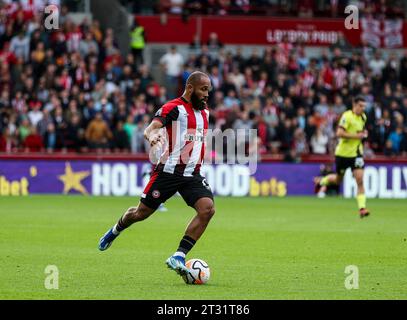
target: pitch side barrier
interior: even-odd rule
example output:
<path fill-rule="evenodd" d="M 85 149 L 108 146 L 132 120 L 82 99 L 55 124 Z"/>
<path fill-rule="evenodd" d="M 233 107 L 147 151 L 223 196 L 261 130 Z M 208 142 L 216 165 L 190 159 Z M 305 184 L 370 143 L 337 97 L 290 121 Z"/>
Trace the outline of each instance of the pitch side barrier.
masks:
<path fill-rule="evenodd" d="M 0 159 L 0 196 L 12 196 L 36 194 L 76 194 L 102 196 L 139 196 L 147 183 L 152 166 L 146 155 L 104 154 L 88 154 L 84 155 L 70 154 L 1 154 Z M 284 162 L 282 156 L 263 156 L 254 173 L 247 165 L 211 164 L 202 166 L 201 172 L 206 178 L 216 196 L 251 197 L 313 196 L 313 178 L 321 174 L 321 166 L 333 165 L 333 157 L 304 156 L 300 163 L 292 163 Z M 365 187 L 367 197 L 374 198 L 407 199 L 407 158 L 398 158 L 392 159 L 385 157 L 380 156 L 366 161 L 365 176 Z M 356 185 L 349 170 L 345 175 L 341 194 L 345 197 L 354 197 L 356 190 Z"/>

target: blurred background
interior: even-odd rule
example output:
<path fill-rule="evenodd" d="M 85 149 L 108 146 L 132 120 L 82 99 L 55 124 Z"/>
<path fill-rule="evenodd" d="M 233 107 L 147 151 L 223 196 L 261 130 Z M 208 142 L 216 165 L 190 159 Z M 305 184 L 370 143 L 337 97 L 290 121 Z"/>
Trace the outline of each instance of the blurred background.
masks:
<path fill-rule="evenodd" d="M 95 154 L 102 159 L 114 159 L 115 154 L 123 159 L 147 160 L 148 147 L 143 138 L 143 132 L 157 110 L 167 101 L 181 94 L 186 79 L 193 70 L 202 70 L 210 75 L 213 87 L 210 97 L 210 129 L 257 129 L 256 149 L 248 148 L 248 152 L 257 152 L 260 163 L 277 162 L 326 164 L 320 170 L 329 171 L 336 143 L 335 132 L 339 116 L 351 106 L 351 98 L 359 93 L 366 97 L 369 136 L 365 143 L 365 157 L 377 162 L 398 161 L 407 155 L 407 47 L 406 2 L 399 0 L 364 1 L 348 0 L 224 0 L 88 1 L 2 0 L 0 4 L 0 151 L 2 159 L 18 159 L 22 157 L 43 157 L 47 159 L 74 159 Z M 58 28 L 49 30 L 43 25 L 47 17 L 43 10 L 49 3 L 58 7 Z M 353 4 L 359 8 L 354 30 L 345 28 L 345 7 Z"/>

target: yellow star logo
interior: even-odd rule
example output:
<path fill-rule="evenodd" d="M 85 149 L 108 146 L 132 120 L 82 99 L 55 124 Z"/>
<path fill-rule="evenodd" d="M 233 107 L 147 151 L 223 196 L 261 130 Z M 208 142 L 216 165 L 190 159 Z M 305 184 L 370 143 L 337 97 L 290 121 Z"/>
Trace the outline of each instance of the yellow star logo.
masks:
<path fill-rule="evenodd" d="M 67 162 L 66 165 L 65 170 L 65 174 L 63 175 L 58 176 L 58 179 L 62 181 L 64 184 L 64 189 L 63 193 L 66 194 L 72 189 L 78 191 L 86 196 L 88 193 L 84 186 L 82 185 L 81 181 L 90 175 L 90 172 L 88 171 L 73 172 L 71 166 L 69 162 Z"/>

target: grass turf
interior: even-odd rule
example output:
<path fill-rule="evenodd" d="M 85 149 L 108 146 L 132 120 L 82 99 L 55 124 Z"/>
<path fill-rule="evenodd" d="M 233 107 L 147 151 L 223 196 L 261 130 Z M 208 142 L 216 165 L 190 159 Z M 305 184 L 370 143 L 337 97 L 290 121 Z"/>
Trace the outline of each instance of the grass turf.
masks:
<path fill-rule="evenodd" d="M 0 283 L 0 299 L 260 299 L 407 299 L 406 251 L 407 247 L 407 217 L 405 200 L 368 200 L 372 215 L 366 219 L 358 219 L 355 201 L 336 198 L 321 199 L 309 198 L 216 198 L 217 212 L 204 235 L 189 254 L 189 258 L 202 258 L 210 265 L 212 274 L 209 283 L 203 286 L 185 285 L 180 277 L 166 268 L 164 261 L 176 248 L 185 228 L 193 213 L 178 197 L 166 202 L 170 212 L 158 212 L 148 219 L 126 230 L 106 252 L 97 251 L 98 240 L 129 206 L 136 204 L 137 199 L 131 198 L 64 196 L 33 196 L 29 197 L 2 197 L 0 201 L 0 258 L 1 262 Z M 345 290 L 345 268 L 348 264 L 359 267 L 359 290 Z M 44 286 L 46 265 L 57 265 L 59 272 L 59 290 L 47 290 Z"/>

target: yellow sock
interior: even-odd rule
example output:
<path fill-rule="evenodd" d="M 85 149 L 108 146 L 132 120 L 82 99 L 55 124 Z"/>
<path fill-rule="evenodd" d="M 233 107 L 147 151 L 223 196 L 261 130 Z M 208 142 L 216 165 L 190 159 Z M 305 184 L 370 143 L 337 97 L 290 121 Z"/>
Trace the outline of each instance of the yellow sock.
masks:
<path fill-rule="evenodd" d="M 357 197 L 356 197 L 359 209 L 366 208 L 366 198 L 365 194 L 358 194 Z"/>
<path fill-rule="evenodd" d="M 329 185 L 328 176 L 326 176 L 322 178 L 320 182 L 320 185 L 323 186 L 327 186 Z"/>

